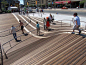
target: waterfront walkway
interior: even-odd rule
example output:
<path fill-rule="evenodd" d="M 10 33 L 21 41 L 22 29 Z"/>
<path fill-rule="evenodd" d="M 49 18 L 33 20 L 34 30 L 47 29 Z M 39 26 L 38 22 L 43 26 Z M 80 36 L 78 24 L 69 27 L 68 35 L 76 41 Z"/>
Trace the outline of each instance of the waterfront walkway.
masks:
<path fill-rule="evenodd" d="M 55 15 L 57 15 L 59 14 L 51 14 L 54 15 L 55 19 L 56 20 L 52 23 L 51 24 L 50 28 L 51 30 L 49 32 L 44 30 L 43 27 L 43 19 L 44 17 L 49 15 L 51 13 L 46 13 L 42 14 L 42 13 L 39 14 L 38 13 L 32 14 L 34 13 L 27 15 L 29 16 L 25 15 L 20 15 L 17 13 L 14 13 L 10 14 L 4 14 L 0 15 L 1 16 L 0 23 L 1 28 L 0 26 L 0 33 L 1 31 L 0 35 L 1 36 L 0 39 L 1 44 L 2 44 L 5 51 L 7 55 L 8 59 L 5 59 L 4 57 L 4 65 L 75 65 L 73 64 L 78 65 L 85 65 L 86 63 L 86 38 L 83 38 L 82 36 L 73 34 L 69 34 L 72 32 L 72 28 L 73 24 L 67 23 L 73 20 L 72 19 L 72 18 L 65 19 L 65 20 L 60 18 L 56 19 Z M 15 42 L 15 39 L 14 41 L 13 37 L 9 32 L 11 25 L 18 26 L 19 27 L 16 27 L 19 31 L 17 32 L 17 36 L 21 35 L 18 39 L 22 41 L 18 42 Z M 22 35 L 22 32 L 21 31 L 19 26 L 19 22 L 17 21 L 22 20 L 20 21 L 24 22 L 24 27 L 25 25 L 24 30 L 25 28 L 24 32 L 29 34 L 26 36 Z M 41 28 L 40 32 L 41 30 L 41 35 L 39 36 L 36 35 L 36 22 L 39 22 Z M 85 34 L 85 30 L 81 33 L 84 34 Z M 2 32 L 2 30 L 3 31 L 6 30 L 8 31 Z M 76 34 L 79 32 L 77 31 L 76 31 Z M 41 17 L 41 14 L 43 15 Z M 57 16 L 59 17 L 61 15 Z M 83 28 L 85 27 L 80 27 Z M 39 15 L 39 17 L 37 16 Z M 11 40 L 12 38 L 13 40 Z M 59 19 L 61 20 L 58 20 Z M 4 44 L 6 45 L 3 45 Z"/>

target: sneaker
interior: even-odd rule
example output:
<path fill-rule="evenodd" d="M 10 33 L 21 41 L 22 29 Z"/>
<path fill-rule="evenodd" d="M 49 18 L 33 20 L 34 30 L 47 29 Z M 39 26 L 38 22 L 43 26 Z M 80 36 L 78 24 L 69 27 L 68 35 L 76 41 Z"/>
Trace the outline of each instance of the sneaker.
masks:
<path fill-rule="evenodd" d="M 24 33 L 25 32 L 21 33 L 24 34 Z"/>
<path fill-rule="evenodd" d="M 75 34 L 73 31 L 71 34 Z"/>
<path fill-rule="evenodd" d="M 81 31 L 79 31 L 79 36 L 81 33 Z"/>
<path fill-rule="evenodd" d="M 18 40 L 14 40 L 17 42 L 18 42 Z"/>

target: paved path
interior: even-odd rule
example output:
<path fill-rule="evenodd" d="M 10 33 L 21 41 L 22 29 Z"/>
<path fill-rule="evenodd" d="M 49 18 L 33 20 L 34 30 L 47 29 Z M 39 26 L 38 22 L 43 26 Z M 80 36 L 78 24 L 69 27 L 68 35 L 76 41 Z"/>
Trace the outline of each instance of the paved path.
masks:
<path fill-rule="evenodd" d="M 47 10 L 55 10 L 60 11 L 58 10 L 64 11 L 68 11 L 79 12 L 86 12 L 86 8 L 82 8 L 78 9 L 77 8 L 73 8 L 63 9 L 60 8 L 56 9 L 44 9 Z"/>

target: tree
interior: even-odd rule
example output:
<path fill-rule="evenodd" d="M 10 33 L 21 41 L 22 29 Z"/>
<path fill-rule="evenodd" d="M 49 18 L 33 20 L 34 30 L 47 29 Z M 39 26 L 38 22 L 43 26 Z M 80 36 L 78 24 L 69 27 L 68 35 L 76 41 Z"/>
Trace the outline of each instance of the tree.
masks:
<path fill-rule="evenodd" d="M 25 5 L 26 9 L 28 6 L 29 5 Z"/>
<path fill-rule="evenodd" d="M 3 5 L 3 9 L 4 8 L 8 7 L 6 5 L 8 4 L 7 1 L 4 0 L 0 3 Z"/>
<path fill-rule="evenodd" d="M 79 6 L 79 8 L 81 4 L 82 5 L 83 4 L 85 8 L 85 4 L 86 0 L 83 0 L 78 3 L 80 3 Z"/>
<path fill-rule="evenodd" d="M 81 2 L 80 0 L 80 4 L 84 4 L 86 1 L 86 0 L 82 0 Z"/>

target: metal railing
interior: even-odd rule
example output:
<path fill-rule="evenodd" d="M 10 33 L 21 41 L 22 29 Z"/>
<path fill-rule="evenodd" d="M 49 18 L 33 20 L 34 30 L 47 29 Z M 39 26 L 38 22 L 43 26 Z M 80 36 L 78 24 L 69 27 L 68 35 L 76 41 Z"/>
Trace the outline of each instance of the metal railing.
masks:
<path fill-rule="evenodd" d="M 70 27 L 74 25 L 73 21 L 75 20 L 71 19 L 73 20 L 67 20 L 63 19 L 65 20 L 57 20 L 61 22 L 61 27 L 63 24 L 64 23 L 65 23 L 69 24 Z M 86 29 L 86 22 L 84 21 L 80 21 L 81 25 L 80 27 L 83 27 L 85 31 Z M 62 22 L 64 21 L 70 21 L 68 22 Z"/>
<path fill-rule="evenodd" d="M 7 30 L 2 31 L 1 30 L 0 35 L 2 35 L 2 33 L 6 33 L 6 35 L 0 36 L 0 37 L 4 37 L 10 35 L 11 33 L 10 34 L 11 29 L 7 29 Z M 20 26 L 18 25 L 14 27 L 16 27 L 16 28 Z M 17 29 L 17 32 L 21 30 L 19 29 Z M 25 27 L 27 25 L 26 23 Z M 24 21 L 23 23 L 25 23 Z M 7 33 L 8 33 L 8 34 L 7 35 Z"/>
<path fill-rule="evenodd" d="M 2 48 L 3 54 L 4 54 L 6 59 L 8 59 L 7 54 L 6 53 L 12 48 L 18 44 L 16 44 L 12 45 L 15 39 L 14 38 L 10 40 L 3 44 L 2 43 Z M 26 39 L 23 40 L 21 37 L 26 35 L 23 34 L 17 37 L 19 39 L 20 38 L 20 42 L 19 43 L 24 41 Z M 29 32 L 25 33 L 27 34 L 36 30 L 37 29 L 33 30 Z M 7 46 L 10 48 L 8 48 L 4 45 L 6 45 L 7 43 Z M 29 37 L 28 39 L 32 37 L 34 36 Z M 7 49 L 4 48 L 5 46 L 6 48 Z"/>
<path fill-rule="evenodd" d="M 0 48 L 1 58 L 1 65 L 3 65 L 3 55 L 1 46 L 1 42 L 0 44 Z"/>

